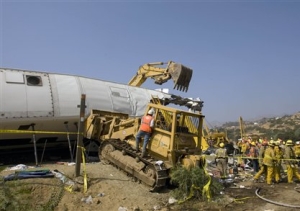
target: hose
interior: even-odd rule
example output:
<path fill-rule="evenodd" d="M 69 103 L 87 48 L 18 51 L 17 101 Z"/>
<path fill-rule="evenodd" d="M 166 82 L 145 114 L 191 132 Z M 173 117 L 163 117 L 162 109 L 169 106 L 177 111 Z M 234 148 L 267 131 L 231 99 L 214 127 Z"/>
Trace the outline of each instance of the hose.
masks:
<path fill-rule="evenodd" d="M 276 202 L 265 198 L 259 195 L 259 193 L 261 189 L 262 188 L 257 188 L 259 189 L 256 189 L 255 193 L 257 196 L 258 197 L 263 200 L 273 204 L 287 207 L 294 208 L 300 208 L 300 205 L 293 205 L 282 203 Z"/>

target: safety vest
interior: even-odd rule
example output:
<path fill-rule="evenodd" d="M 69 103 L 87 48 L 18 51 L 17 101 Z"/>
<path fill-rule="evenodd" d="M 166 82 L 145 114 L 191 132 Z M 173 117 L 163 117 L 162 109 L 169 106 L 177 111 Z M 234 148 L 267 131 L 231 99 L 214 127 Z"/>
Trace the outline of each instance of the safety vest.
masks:
<path fill-rule="evenodd" d="M 151 122 L 153 119 L 153 117 L 148 115 L 147 116 L 143 116 L 141 120 L 140 130 L 146 132 L 150 133 L 152 132 L 152 128 L 150 126 Z"/>
<path fill-rule="evenodd" d="M 224 148 L 220 148 L 218 149 L 217 149 L 215 153 L 216 153 L 216 158 L 226 158 L 227 156 L 226 149 Z"/>

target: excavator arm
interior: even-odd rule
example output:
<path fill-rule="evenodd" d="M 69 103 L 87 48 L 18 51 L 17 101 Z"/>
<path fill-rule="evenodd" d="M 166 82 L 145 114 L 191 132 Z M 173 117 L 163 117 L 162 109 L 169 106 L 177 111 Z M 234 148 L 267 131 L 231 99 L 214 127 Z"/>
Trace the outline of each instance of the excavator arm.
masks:
<path fill-rule="evenodd" d="M 191 78 L 192 78 L 192 69 L 189 68 L 181 64 L 170 61 L 168 63 L 164 62 L 148 63 L 141 66 L 140 67 L 137 72 L 135 76 L 130 80 L 128 84 L 132 86 L 140 87 L 148 78 L 152 78 L 155 82 L 155 83 L 160 85 L 166 82 L 171 79 L 172 79 L 174 83 L 174 87 L 173 88 L 178 90 L 187 92 Z M 162 67 L 162 66 L 166 64 L 166 67 Z"/>

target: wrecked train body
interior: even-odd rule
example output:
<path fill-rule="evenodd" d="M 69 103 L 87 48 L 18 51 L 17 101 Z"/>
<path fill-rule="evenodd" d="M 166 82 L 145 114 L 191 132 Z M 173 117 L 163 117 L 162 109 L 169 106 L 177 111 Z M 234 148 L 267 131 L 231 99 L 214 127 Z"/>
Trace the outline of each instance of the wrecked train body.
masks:
<path fill-rule="evenodd" d="M 86 95 L 86 111 L 85 116 L 88 116 L 88 112 L 92 109 L 98 109 L 115 112 L 122 112 L 134 117 L 142 116 L 146 107 L 150 100 L 153 94 L 162 98 L 167 98 L 171 95 L 158 91 L 152 90 L 96 79 L 73 75 L 51 73 L 5 68 L 0 68 L 0 150 L 19 148 L 32 147 L 32 134 L 28 133 L 24 133 L 24 131 L 42 131 L 45 133 L 36 133 L 37 144 L 42 146 L 47 139 L 47 146 L 56 145 L 60 142 L 67 139 L 66 134 L 60 134 L 55 132 L 78 132 L 77 124 L 79 120 L 79 106 L 82 93 Z M 9 130 L 19 131 L 19 133 L 10 133 L 2 132 Z M 71 139 L 76 139 L 76 135 L 72 135 Z"/>

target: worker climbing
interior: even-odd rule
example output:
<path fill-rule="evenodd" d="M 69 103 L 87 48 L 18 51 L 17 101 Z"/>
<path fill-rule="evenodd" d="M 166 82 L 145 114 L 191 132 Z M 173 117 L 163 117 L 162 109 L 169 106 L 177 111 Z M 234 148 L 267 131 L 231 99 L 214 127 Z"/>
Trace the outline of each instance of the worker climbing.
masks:
<path fill-rule="evenodd" d="M 141 140 L 142 136 L 144 139 L 142 150 L 142 157 L 145 157 L 146 153 L 146 149 L 147 145 L 152 133 L 152 130 L 154 126 L 154 117 L 153 119 L 154 110 L 152 109 L 148 111 L 146 116 L 143 116 L 141 120 L 141 124 L 138 132 L 136 138 L 136 151 L 139 152 L 139 144 Z"/>

